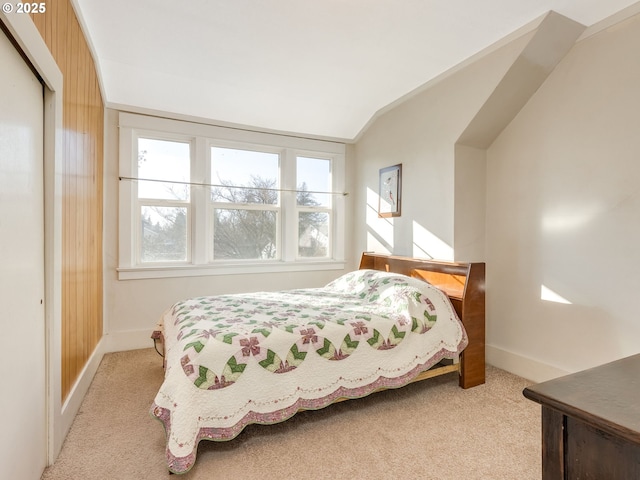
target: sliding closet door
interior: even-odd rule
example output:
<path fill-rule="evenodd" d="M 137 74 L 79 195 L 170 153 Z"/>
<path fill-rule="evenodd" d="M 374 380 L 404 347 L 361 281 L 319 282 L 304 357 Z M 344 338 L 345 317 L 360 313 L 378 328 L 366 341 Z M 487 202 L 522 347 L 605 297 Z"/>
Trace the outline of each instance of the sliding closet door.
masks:
<path fill-rule="evenodd" d="M 0 290 L 0 410 L 2 417 L 0 440 L 0 478 L 32 480 L 39 479 L 46 465 L 47 433 L 45 373 L 44 258 L 43 163 L 43 87 L 1 29 L 0 32 Z"/>

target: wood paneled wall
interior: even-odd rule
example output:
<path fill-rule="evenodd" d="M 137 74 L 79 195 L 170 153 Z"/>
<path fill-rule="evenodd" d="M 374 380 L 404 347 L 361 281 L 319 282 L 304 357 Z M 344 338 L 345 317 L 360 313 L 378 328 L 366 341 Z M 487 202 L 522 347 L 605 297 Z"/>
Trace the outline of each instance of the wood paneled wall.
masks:
<path fill-rule="evenodd" d="M 46 14 L 32 14 L 32 18 L 62 72 L 64 84 L 63 99 L 63 157 L 62 244 L 62 332 L 61 387 L 63 402 L 102 336 L 103 330 L 102 306 L 103 276 L 102 260 L 103 216 L 103 176 L 104 106 L 94 62 L 72 6 L 69 0 L 57 0 L 47 3 Z"/>

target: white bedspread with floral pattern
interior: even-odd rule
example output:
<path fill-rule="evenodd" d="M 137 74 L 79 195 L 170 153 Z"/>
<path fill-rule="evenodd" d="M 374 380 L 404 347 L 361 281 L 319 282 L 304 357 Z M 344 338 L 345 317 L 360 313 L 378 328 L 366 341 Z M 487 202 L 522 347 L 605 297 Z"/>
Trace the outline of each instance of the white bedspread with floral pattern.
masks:
<path fill-rule="evenodd" d="M 340 397 L 362 397 L 381 387 L 399 387 L 444 358 L 455 358 L 467 344 L 466 333 L 446 295 L 434 287 L 420 280 L 397 274 L 370 270 L 359 270 L 343 276 L 323 288 L 200 297 L 176 303 L 163 317 L 166 363 L 165 379 L 155 399 L 150 413 L 164 424 L 166 432 L 166 453 L 169 470 L 178 473 L 189 471 L 195 460 L 199 440 L 228 440 L 236 436 L 248 423 L 278 423 L 301 409 L 315 409 L 324 407 Z"/>

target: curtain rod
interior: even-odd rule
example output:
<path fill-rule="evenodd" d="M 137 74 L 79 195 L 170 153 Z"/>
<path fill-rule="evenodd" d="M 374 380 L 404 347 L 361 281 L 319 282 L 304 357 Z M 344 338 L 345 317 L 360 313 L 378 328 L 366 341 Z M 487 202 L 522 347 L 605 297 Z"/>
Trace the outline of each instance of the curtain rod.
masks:
<path fill-rule="evenodd" d="M 260 187 L 238 186 L 217 184 L 179 181 L 154 179 L 129 177 L 125 176 L 119 176 L 120 181 L 124 180 L 137 181 L 153 182 L 175 184 L 195 186 L 212 187 L 243 189 L 250 189 L 266 191 L 303 193 L 337 195 L 347 196 L 349 192 L 315 191 L 292 189 L 284 189 Z"/>

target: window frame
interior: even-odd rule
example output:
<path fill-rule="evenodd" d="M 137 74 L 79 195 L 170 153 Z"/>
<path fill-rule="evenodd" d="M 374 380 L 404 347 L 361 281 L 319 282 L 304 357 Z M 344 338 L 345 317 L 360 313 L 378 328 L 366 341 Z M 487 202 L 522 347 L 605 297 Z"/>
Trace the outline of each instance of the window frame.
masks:
<path fill-rule="evenodd" d="M 310 211 L 328 211 L 330 219 L 329 232 L 329 252 L 327 257 L 299 257 L 298 252 L 298 215 L 300 211 L 309 211 L 309 207 L 298 207 L 296 196 L 296 159 L 300 156 L 331 160 L 332 192 L 345 192 L 345 147 L 343 143 L 267 133 L 119 112 L 119 248 L 118 279 L 136 279 L 229 274 L 343 269 L 345 265 L 345 220 L 346 202 L 345 195 L 333 193 L 330 207 L 313 207 Z M 190 143 L 191 182 L 195 184 L 211 184 L 211 147 L 219 147 L 280 153 L 280 197 L 278 219 L 279 257 L 274 260 L 213 260 L 213 205 L 209 188 L 192 187 L 187 205 L 188 245 L 187 262 L 139 262 L 139 212 L 142 199 L 137 198 L 137 182 L 126 178 L 137 178 L 138 137 Z"/>
<path fill-rule="evenodd" d="M 138 190 L 138 182 L 131 182 L 131 193 L 135 206 L 135 211 L 132 211 L 133 245 L 133 264 L 138 265 L 155 266 L 178 265 L 189 265 L 192 261 L 193 243 L 192 220 L 193 202 L 192 197 L 194 189 L 190 188 L 188 200 L 155 198 L 151 197 L 139 197 Z M 187 213 L 186 228 L 186 260 L 182 261 L 152 262 L 142 262 L 142 232 L 140 227 L 141 217 L 141 209 L 145 206 L 153 207 L 186 208 Z M 190 174 L 193 170 L 195 161 L 194 146 L 194 138 L 182 135 L 168 135 L 150 131 L 138 130 L 133 146 L 133 153 L 131 173 L 131 178 L 139 178 L 138 166 L 139 168 L 138 156 L 137 139 L 142 138 L 153 140 L 166 141 L 189 144 L 189 160 Z"/>
<path fill-rule="evenodd" d="M 328 235 L 331 240 L 329 241 L 327 257 L 301 257 L 299 253 L 299 242 L 297 240 L 295 246 L 296 250 L 296 259 L 302 261 L 309 260 L 315 258 L 319 259 L 324 258 L 332 258 L 334 246 L 333 233 L 335 226 L 335 215 L 334 206 L 336 199 L 331 196 L 329 206 L 324 205 L 314 206 L 302 206 L 297 203 L 297 196 L 296 194 L 295 203 L 296 218 L 299 218 L 300 213 L 306 212 L 311 213 L 329 213 L 329 218 Z M 306 158 L 311 158 L 321 160 L 327 160 L 330 162 L 331 184 L 328 189 L 333 191 L 335 182 L 334 179 L 334 160 L 332 157 L 315 152 L 301 151 L 297 151 L 295 156 L 296 166 L 297 168 L 297 161 L 299 157 Z M 296 240 L 299 239 L 299 235 L 296 231 Z M 299 225 L 298 220 L 295 225 Z M 297 175 L 296 177 L 296 186 L 297 184 Z"/>

